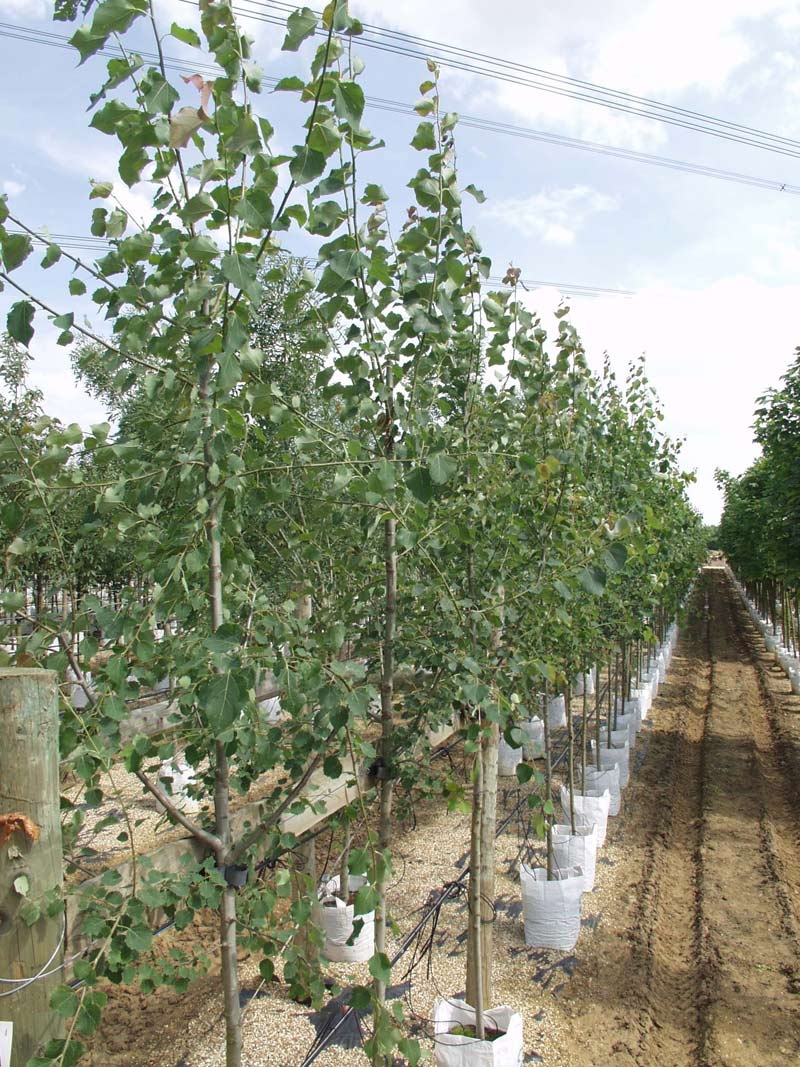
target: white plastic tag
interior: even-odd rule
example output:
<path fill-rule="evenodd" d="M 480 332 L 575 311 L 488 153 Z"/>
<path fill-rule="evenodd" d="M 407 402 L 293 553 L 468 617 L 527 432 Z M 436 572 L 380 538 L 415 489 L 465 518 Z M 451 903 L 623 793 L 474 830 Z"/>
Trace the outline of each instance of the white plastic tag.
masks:
<path fill-rule="evenodd" d="M 11 1055 L 13 1028 L 13 1022 L 0 1021 L 0 1067 L 10 1067 L 11 1063 Z"/>

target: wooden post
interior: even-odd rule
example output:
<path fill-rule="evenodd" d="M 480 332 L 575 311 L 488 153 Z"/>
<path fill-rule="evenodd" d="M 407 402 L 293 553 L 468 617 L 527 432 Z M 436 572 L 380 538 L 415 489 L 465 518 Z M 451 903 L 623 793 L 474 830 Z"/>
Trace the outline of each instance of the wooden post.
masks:
<path fill-rule="evenodd" d="M 61 891 L 63 870 L 59 808 L 59 760 L 57 675 L 54 671 L 12 668 L 0 670 L 0 977 L 20 984 L 1 983 L 0 998 L 0 1020 L 13 1022 L 12 1067 L 22 1067 L 43 1043 L 62 1034 L 62 1020 L 48 1008 L 53 990 L 62 983 L 64 928 L 63 911 L 50 918 L 41 900 L 50 890 Z M 41 904 L 43 914 L 30 926 L 23 918 L 23 912 Z"/>

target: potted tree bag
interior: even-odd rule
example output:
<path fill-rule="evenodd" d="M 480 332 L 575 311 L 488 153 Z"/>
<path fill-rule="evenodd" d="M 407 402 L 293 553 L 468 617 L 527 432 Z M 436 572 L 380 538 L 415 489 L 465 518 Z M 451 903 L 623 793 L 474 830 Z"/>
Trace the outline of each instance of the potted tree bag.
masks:
<path fill-rule="evenodd" d="M 520 874 L 525 942 L 529 947 L 550 948 L 570 952 L 576 944 L 580 931 L 580 918 L 581 900 L 584 889 L 583 871 L 579 868 L 567 868 L 563 870 L 555 870 L 549 879 L 547 867 L 531 867 L 521 863 Z"/>
<path fill-rule="evenodd" d="M 509 1007 L 503 1006 L 484 1010 L 484 1040 L 478 1040 L 475 1036 L 475 1009 L 463 1001 L 441 998 L 436 1001 L 434 1009 L 434 1027 L 435 1037 L 434 1064 L 438 1067 L 519 1067 L 523 1061 L 523 1024 L 521 1015 Z"/>
<path fill-rule="evenodd" d="M 374 912 L 355 916 L 354 900 L 358 889 L 367 884 L 367 879 L 363 876 L 350 875 L 346 901 L 340 894 L 340 879 L 337 875 L 326 882 L 320 894 L 320 919 L 325 940 L 323 955 L 331 962 L 364 962 L 370 959 L 374 952 Z M 354 937 L 354 926 L 359 919 L 362 924 L 359 932 Z"/>

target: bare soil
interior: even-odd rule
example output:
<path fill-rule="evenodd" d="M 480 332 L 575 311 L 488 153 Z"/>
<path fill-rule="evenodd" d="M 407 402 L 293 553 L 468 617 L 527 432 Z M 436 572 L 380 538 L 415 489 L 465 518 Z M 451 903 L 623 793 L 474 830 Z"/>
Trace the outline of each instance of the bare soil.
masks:
<path fill-rule="evenodd" d="M 518 860 L 527 859 L 531 842 L 520 815 L 499 838 L 495 966 L 496 1003 L 509 1003 L 525 1016 L 525 1061 L 557 1067 L 768 1067 L 800 1063 L 800 704 L 753 627 L 724 568 L 704 570 L 664 686 L 635 751 L 635 769 L 599 860 L 597 890 L 584 897 L 582 934 L 572 955 L 525 948 L 519 914 Z M 112 990 L 106 1019 L 88 1057 L 90 1067 L 222 1067 L 224 1058 L 218 978 L 212 974 L 195 982 L 183 996 L 164 989 L 146 997 L 133 990 Z M 398 843 L 398 876 L 390 903 L 404 933 L 414 925 L 429 891 L 456 877 L 464 862 L 468 838 L 466 818 L 426 807 Z M 311 1012 L 291 1002 L 280 985 L 259 989 L 254 959 L 243 962 L 243 994 L 249 1005 L 245 1050 L 246 1067 L 297 1067 L 314 1042 Z M 429 960 L 413 971 L 404 1001 L 416 1031 L 428 1048 L 433 996 L 463 990 L 463 949 L 467 918 L 463 899 L 441 910 Z M 317 1067 L 368 1063 L 361 1049 L 333 1046 L 318 1056 Z M 331 967 L 341 982 L 366 979 L 366 965 Z M 507 809 L 520 798 L 520 789 L 510 786 L 500 799 Z M 198 936 L 212 951 L 214 922 Z"/>
<path fill-rule="evenodd" d="M 625 843 L 625 859 L 615 872 L 620 910 L 581 953 L 581 966 L 560 997 L 565 1019 L 563 1045 L 575 1067 L 746 1067 L 800 1063 L 800 760 L 800 702 L 766 651 L 724 569 L 706 568 L 678 648 L 644 762 L 627 792 L 625 807 L 612 835 Z"/>

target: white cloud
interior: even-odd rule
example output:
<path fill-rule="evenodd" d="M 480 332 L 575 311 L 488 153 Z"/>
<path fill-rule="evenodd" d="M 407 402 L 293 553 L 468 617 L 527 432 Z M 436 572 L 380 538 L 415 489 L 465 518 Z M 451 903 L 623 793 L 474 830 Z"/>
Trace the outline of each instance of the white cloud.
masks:
<path fill-rule="evenodd" d="M 12 180 L 5 180 L 2 184 L 2 191 L 9 196 L 16 196 L 25 191 L 25 185 Z"/>
<path fill-rule="evenodd" d="M 354 8 L 363 19 L 482 54 L 679 105 L 685 93 L 729 96 L 741 88 L 745 69 L 750 77 L 771 68 L 774 49 L 754 32 L 757 27 L 784 34 L 798 26 L 796 0 L 711 0 L 643 0 L 635 5 L 628 0 L 607 0 L 602 4 L 587 5 L 584 0 L 563 0 L 558 6 L 523 5 L 513 0 L 496 0 L 489 15 L 480 0 L 440 0 L 435 5 L 426 0 L 354 0 Z M 657 148 L 667 138 L 663 127 L 649 120 L 531 88 L 474 77 L 469 106 L 501 107 L 529 126 L 540 126 L 591 139 L 605 140 L 642 150 Z"/>
<path fill-rule="evenodd" d="M 615 210 L 618 204 L 613 198 L 582 185 L 546 190 L 525 198 L 503 200 L 490 204 L 485 211 L 486 216 L 496 218 L 526 234 L 539 238 L 547 244 L 560 245 L 569 245 L 574 243 L 576 236 L 592 215 Z"/>
<path fill-rule="evenodd" d="M 0 0 L 0 16 L 33 21 L 43 21 L 49 19 L 52 13 L 52 5 L 46 0 Z"/>
<path fill-rule="evenodd" d="M 87 205 L 89 192 L 89 179 L 108 180 L 115 182 L 111 200 L 116 202 L 139 224 L 146 225 L 155 214 L 150 195 L 138 188 L 129 189 L 119 177 L 117 168 L 118 158 L 114 148 L 100 148 L 97 143 L 81 145 L 81 151 L 75 151 L 75 144 L 63 140 L 56 134 L 50 132 L 40 136 L 35 143 L 43 155 L 64 172 L 87 177 Z"/>

